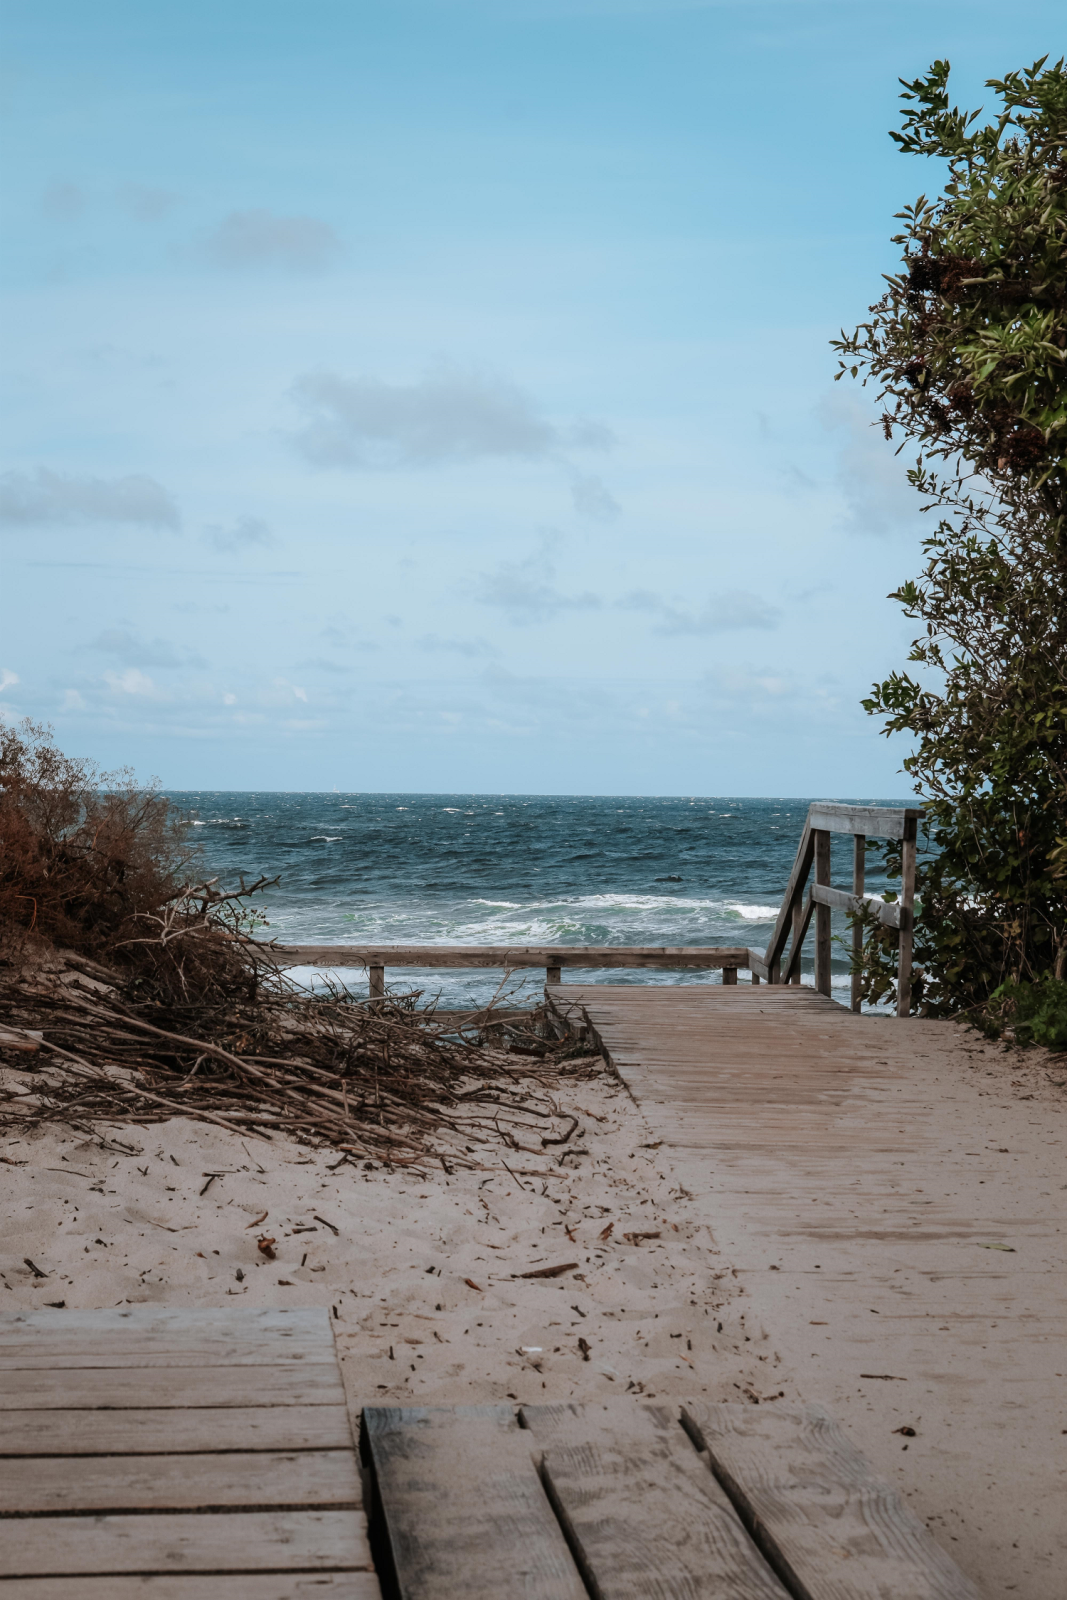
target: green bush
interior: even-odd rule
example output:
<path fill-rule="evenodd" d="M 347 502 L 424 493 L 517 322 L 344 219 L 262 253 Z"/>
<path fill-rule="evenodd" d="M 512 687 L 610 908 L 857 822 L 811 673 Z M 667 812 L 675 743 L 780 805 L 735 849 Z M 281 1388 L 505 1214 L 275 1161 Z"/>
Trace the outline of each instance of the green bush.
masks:
<path fill-rule="evenodd" d="M 1016 1043 L 1023 1045 L 1036 1044 L 1057 1050 L 1067 1050 L 1067 981 L 1052 978 L 1033 983 L 1021 983 L 1011 980 L 999 986 L 991 996 L 985 1013 L 986 1029 L 996 1037 L 1010 1027 Z"/>

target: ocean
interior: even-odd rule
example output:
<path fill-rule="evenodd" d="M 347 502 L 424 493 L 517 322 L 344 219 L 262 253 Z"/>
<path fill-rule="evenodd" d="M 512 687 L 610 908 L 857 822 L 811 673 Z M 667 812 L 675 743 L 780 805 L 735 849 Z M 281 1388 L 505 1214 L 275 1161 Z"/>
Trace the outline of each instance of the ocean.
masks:
<path fill-rule="evenodd" d="M 269 926 L 261 933 L 282 943 L 716 945 L 766 947 L 790 871 L 810 800 L 765 798 L 528 796 L 171 791 L 201 849 L 205 872 L 229 886 L 264 875 L 281 879 L 261 897 Z M 500 983 L 501 972 L 388 969 L 389 989 L 418 990 L 449 1008 L 484 1005 Z M 709 973 L 566 969 L 564 982 L 707 983 Z M 833 837 L 833 883 L 851 887 L 851 836 Z M 517 1002 L 540 993 L 544 972 L 513 974 L 506 993 Z M 834 948 L 834 992 L 844 1001 L 849 985 L 846 952 Z M 366 994 L 366 977 L 350 969 L 335 974 L 353 993 Z M 873 859 L 868 862 L 868 892 L 878 893 L 885 882 Z M 303 968 L 292 975 L 313 985 L 325 975 Z M 852 803 L 897 805 L 915 802 L 867 798 Z M 813 981 L 810 952 L 804 962 L 804 982 Z M 845 918 L 835 916 L 835 933 L 845 933 Z"/>

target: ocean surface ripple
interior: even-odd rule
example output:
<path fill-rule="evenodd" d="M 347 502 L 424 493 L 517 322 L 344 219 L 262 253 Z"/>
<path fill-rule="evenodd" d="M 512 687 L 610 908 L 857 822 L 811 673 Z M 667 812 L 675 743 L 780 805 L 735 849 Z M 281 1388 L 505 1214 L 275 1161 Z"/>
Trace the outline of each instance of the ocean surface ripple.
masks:
<path fill-rule="evenodd" d="M 270 926 L 263 934 L 282 943 L 720 945 L 766 946 L 790 872 L 809 799 L 500 796 L 180 791 L 169 793 L 202 851 L 206 871 L 228 885 L 263 874 L 281 879 L 262 899 Z M 390 988 L 417 988 L 451 1006 L 482 1005 L 497 988 L 501 973 L 390 969 Z M 709 981 L 708 973 L 601 970 L 587 973 L 568 970 L 564 981 L 688 983 Z M 833 882 L 851 887 L 851 837 L 833 837 Z M 513 976 L 507 993 L 516 996 L 540 992 L 543 971 Z M 834 991 L 847 989 L 847 959 L 837 946 L 834 961 Z M 338 974 L 354 993 L 366 993 L 366 978 L 352 970 Z M 877 892 L 885 883 L 872 859 L 868 867 L 868 892 Z M 865 798 L 852 803 L 903 805 L 908 801 Z M 811 955 L 804 961 L 805 981 L 811 982 Z"/>

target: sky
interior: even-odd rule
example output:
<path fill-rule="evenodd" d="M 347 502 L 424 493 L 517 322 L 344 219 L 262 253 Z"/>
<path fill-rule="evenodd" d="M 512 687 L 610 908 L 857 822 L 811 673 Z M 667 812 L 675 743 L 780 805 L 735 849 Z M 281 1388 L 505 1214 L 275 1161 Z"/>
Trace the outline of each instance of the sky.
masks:
<path fill-rule="evenodd" d="M 526 793 L 907 796 L 903 742 L 886 740 L 859 704 L 872 682 L 904 664 L 913 628 L 887 593 L 920 570 L 927 522 L 862 388 L 835 379 L 830 339 L 861 321 L 896 259 L 894 212 L 942 181 L 936 164 L 896 152 L 900 84 L 947 56 L 958 103 L 993 106 L 984 80 L 1064 49 L 1061 4 L 981 0 L 717 0 L 93 0 L 7 0 L 4 4 L 0 716 L 50 723 L 62 749 L 176 788 Z"/>

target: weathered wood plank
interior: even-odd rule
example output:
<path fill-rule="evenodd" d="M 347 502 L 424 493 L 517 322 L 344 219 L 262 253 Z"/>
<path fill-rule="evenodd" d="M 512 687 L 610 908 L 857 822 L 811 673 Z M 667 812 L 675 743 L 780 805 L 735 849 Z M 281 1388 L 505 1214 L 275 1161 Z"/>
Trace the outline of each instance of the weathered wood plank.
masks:
<path fill-rule="evenodd" d="M 207 1510 L 224 1507 L 286 1506 L 291 1507 L 358 1507 L 361 1502 L 361 1486 L 353 1448 L 328 1451 L 255 1452 L 85 1457 L 57 1456 L 0 1459 L 0 1514 L 123 1511 Z M 38 1429 L 40 1449 L 52 1449 L 47 1427 Z"/>
<path fill-rule="evenodd" d="M 899 928 L 901 923 L 901 907 L 899 902 L 885 902 L 878 896 L 858 895 L 817 883 L 812 886 L 811 893 L 814 904 L 855 914 L 865 909 L 876 913 L 880 922 L 886 927 Z"/>
<path fill-rule="evenodd" d="M 0 1600 L 382 1600 L 377 1577 L 371 1572 L 319 1573 L 296 1572 L 191 1576 L 174 1575 L 0 1579 Z"/>
<path fill-rule="evenodd" d="M 522 1418 L 544 1451 L 542 1476 L 589 1588 L 596 1600 L 644 1600 L 652 1594 L 659 1600 L 789 1600 L 786 1592 L 745 1531 L 731 1503 L 680 1426 L 676 1407 L 636 1407 L 631 1400 L 608 1403 L 522 1407 Z"/>
<path fill-rule="evenodd" d="M 821 1407 L 745 1407 L 693 1401 L 683 1407 L 683 1420 L 695 1443 L 708 1451 L 712 1468 L 754 1540 L 796 1600 L 977 1600 L 977 1592 L 892 1488 L 874 1476 L 866 1460 Z"/>
<path fill-rule="evenodd" d="M 21 1340 L 0 1342 L 0 1372 L 70 1369 L 227 1367 L 303 1366 L 323 1364 L 330 1356 L 332 1348 L 321 1339 L 284 1340 L 268 1338 L 253 1343 L 166 1335 L 157 1338 L 136 1333 L 130 1336 L 110 1336 L 60 1337 L 47 1334 L 29 1336 L 23 1333 Z"/>
<path fill-rule="evenodd" d="M 70 1369 L 0 1371 L 0 1410 L 127 1408 L 329 1405 L 343 1404 L 344 1392 L 337 1365 L 322 1362 L 250 1367 Z"/>
<path fill-rule="evenodd" d="M 820 900 L 818 886 L 829 887 L 831 868 L 831 836 L 829 830 L 812 828 L 815 843 L 814 856 L 814 884 L 810 893 L 815 906 L 816 931 L 815 936 L 814 961 L 815 989 L 829 997 L 831 993 L 832 925 L 830 908 Z"/>
<path fill-rule="evenodd" d="M 120 1334 L 125 1342 L 135 1335 L 197 1337 L 236 1343 L 266 1336 L 286 1340 L 317 1338 L 332 1348 L 332 1326 L 327 1307 L 265 1308 L 175 1308 L 159 1306 L 137 1305 L 104 1309 L 41 1309 L 0 1315 L 0 1349 L 30 1333 L 35 1337 L 77 1338 Z"/>
<path fill-rule="evenodd" d="M 773 931 L 765 955 L 765 962 L 772 970 L 779 965 L 794 920 L 793 916 L 794 906 L 801 896 L 810 870 L 814 851 L 814 842 L 809 818 L 803 829 L 797 852 Z"/>
<path fill-rule="evenodd" d="M 748 950 L 740 947 L 638 947 L 604 946 L 576 947 L 550 946 L 526 947 L 484 946 L 402 946 L 303 945 L 277 948 L 270 953 L 284 965 L 308 965 L 334 967 L 384 967 L 413 966 L 433 968 L 531 967 L 626 968 L 717 968 L 725 966 L 747 967 Z"/>
<path fill-rule="evenodd" d="M 380 1505 L 402 1600 L 587 1600 L 587 1594 L 545 1494 L 532 1459 L 530 1433 L 519 1429 L 509 1405 L 439 1409 L 364 1408 L 363 1418 L 375 1479 L 376 1504 Z"/>
<path fill-rule="evenodd" d="M 13 1518 L 5 1520 L 0 1550 L 0 1577 L 68 1576 L 119 1573 L 205 1572 L 210 1573 L 327 1569 L 374 1570 L 361 1515 L 344 1511 L 274 1511 L 241 1513 L 116 1515 Z"/>
<path fill-rule="evenodd" d="M 188 1409 L 49 1410 L 45 1419 L 40 1410 L 5 1411 L 0 1422 L 0 1454 L 8 1457 L 41 1455 L 45 1436 L 49 1455 L 58 1456 L 165 1454 L 239 1450 L 254 1451 L 328 1450 L 353 1448 L 348 1408 L 343 1405 L 293 1405 Z"/>
<path fill-rule="evenodd" d="M 855 806 L 831 802 L 816 802 L 809 808 L 808 819 L 809 827 L 841 833 L 861 834 L 873 837 L 899 839 L 905 837 L 907 829 L 921 818 L 923 812 L 916 808 L 891 808 L 868 806 Z"/>

